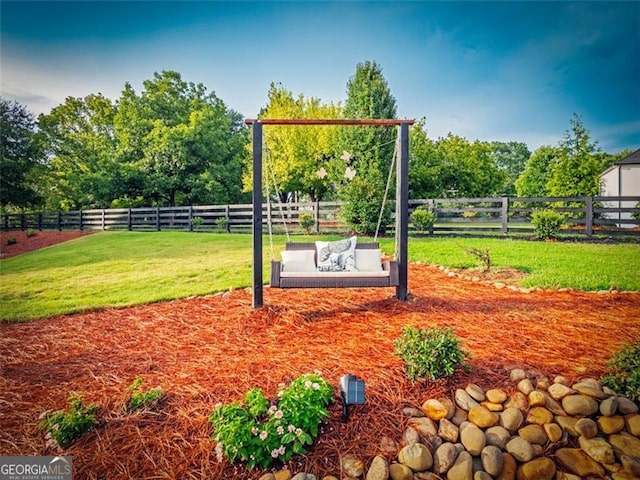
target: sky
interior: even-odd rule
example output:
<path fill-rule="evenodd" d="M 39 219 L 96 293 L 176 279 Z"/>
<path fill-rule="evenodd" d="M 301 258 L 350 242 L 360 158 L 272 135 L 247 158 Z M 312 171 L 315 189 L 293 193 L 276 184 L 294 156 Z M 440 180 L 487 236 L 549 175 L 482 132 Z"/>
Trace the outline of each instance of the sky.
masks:
<path fill-rule="evenodd" d="M 556 145 L 570 128 L 570 121 L 576 113 L 602 150 L 609 153 L 640 148 L 640 1 L 612 2 L 350 1 L 346 2 L 278 1 L 157 1 L 45 2 L 1 0 L 0 5 L 0 97 L 19 102 L 34 114 L 47 113 L 68 98 L 100 93 L 116 101 L 127 81 L 140 93 L 143 81 L 164 70 L 178 71 L 186 81 L 203 84 L 231 108 L 252 119 L 266 104 L 269 85 L 275 81 L 294 93 L 319 98 L 325 103 L 346 101 L 346 85 L 360 62 L 378 62 L 396 100 L 399 118 L 425 118 L 428 137 L 435 139 L 451 133 L 472 140 L 525 142 L 531 151 L 543 145 Z"/>

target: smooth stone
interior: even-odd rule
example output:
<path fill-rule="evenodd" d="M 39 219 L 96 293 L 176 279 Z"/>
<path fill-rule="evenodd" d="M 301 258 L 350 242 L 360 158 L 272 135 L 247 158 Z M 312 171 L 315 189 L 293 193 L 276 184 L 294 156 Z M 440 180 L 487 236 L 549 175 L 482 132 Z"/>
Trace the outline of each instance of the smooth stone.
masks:
<path fill-rule="evenodd" d="M 525 463 L 520 466 L 517 472 L 517 480 L 552 480 L 556 473 L 556 467 L 554 462 L 550 458 L 544 457 L 539 457 Z"/>
<path fill-rule="evenodd" d="M 505 408 L 509 408 L 513 407 L 518 409 L 524 412 L 528 409 L 529 405 L 528 404 L 528 397 L 521 392 L 517 391 L 512 395 L 504 406 Z"/>
<path fill-rule="evenodd" d="M 601 390 L 602 388 L 602 384 L 597 380 L 593 378 L 585 378 L 575 383 L 578 385 L 582 385 L 596 389 Z"/>
<path fill-rule="evenodd" d="M 550 411 L 555 415 L 566 415 L 566 413 L 559 402 L 551 397 L 547 392 L 542 392 L 545 398 L 545 408 Z"/>
<path fill-rule="evenodd" d="M 542 425 L 546 423 L 551 423 L 553 420 L 553 414 L 549 410 L 544 407 L 532 407 L 529 411 L 525 420 L 526 423 L 532 423 Z"/>
<path fill-rule="evenodd" d="M 438 436 L 446 442 L 457 443 L 459 436 L 459 430 L 457 426 L 445 418 L 439 421 Z"/>
<path fill-rule="evenodd" d="M 517 385 L 518 390 L 524 394 L 524 395 L 528 395 L 532 392 L 534 388 L 532 382 L 527 378 L 520 380 Z"/>
<path fill-rule="evenodd" d="M 455 413 L 454 415 L 450 420 L 453 424 L 458 426 L 468 419 L 468 412 L 458 407 L 456 407 Z"/>
<path fill-rule="evenodd" d="M 460 436 L 461 442 L 470 454 L 476 456 L 480 454 L 482 450 L 486 445 L 486 437 L 483 431 L 474 425 L 472 424 L 461 430 Z"/>
<path fill-rule="evenodd" d="M 598 433 L 598 427 L 595 421 L 589 418 L 581 418 L 576 422 L 575 427 L 576 430 L 579 435 L 588 439 L 595 437 Z"/>
<path fill-rule="evenodd" d="M 556 451 L 556 460 L 561 467 L 571 473 L 577 475 L 582 478 L 592 475 L 600 477 L 604 476 L 605 470 L 599 463 L 595 461 L 580 449 L 570 448 L 561 448 Z"/>
<path fill-rule="evenodd" d="M 575 384 L 571 387 L 581 394 L 585 395 L 601 400 L 608 398 L 609 396 L 602 391 L 600 387 L 595 387 L 591 385 L 584 382 L 579 383 Z"/>
<path fill-rule="evenodd" d="M 540 457 L 543 456 L 544 452 L 544 448 L 542 445 L 536 444 L 532 444 L 532 446 L 534 453 L 534 458 Z"/>
<path fill-rule="evenodd" d="M 485 401 L 480 403 L 482 404 L 481 405 L 489 410 L 489 411 L 494 412 L 499 412 L 503 410 L 503 408 L 502 404 Z"/>
<path fill-rule="evenodd" d="M 447 480 L 473 480 L 473 461 L 471 456 L 469 452 L 463 451 L 458 456 L 454 464 L 447 473 Z"/>
<path fill-rule="evenodd" d="M 516 460 L 521 462 L 525 462 L 529 461 L 533 459 L 535 455 L 532 445 L 521 437 L 515 436 L 507 443 L 506 448 L 507 452 L 511 454 Z"/>
<path fill-rule="evenodd" d="M 548 436 L 542 426 L 535 424 L 531 424 L 523 427 L 518 430 L 518 436 L 524 439 L 529 443 L 534 444 L 545 445 L 548 440 Z"/>
<path fill-rule="evenodd" d="M 623 454 L 620 457 L 620 461 L 622 466 L 622 470 L 626 471 L 636 476 L 640 477 L 640 458 L 636 457 L 633 457 Z"/>
<path fill-rule="evenodd" d="M 424 412 L 420 409 L 413 407 L 404 407 L 402 411 L 404 416 L 409 417 L 423 417 L 425 416 Z"/>
<path fill-rule="evenodd" d="M 510 380 L 514 382 L 517 382 L 527 377 L 525 371 L 519 368 L 515 368 L 517 369 L 513 369 L 510 373 Z"/>
<path fill-rule="evenodd" d="M 630 473 L 622 471 L 623 472 L 612 473 L 611 477 L 612 479 L 613 480 L 638 480 L 639 477 L 636 476 Z"/>
<path fill-rule="evenodd" d="M 427 417 L 435 421 L 445 418 L 448 412 L 446 407 L 439 401 L 435 399 L 428 399 L 423 403 L 422 408 L 423 411 Z"/>
<path fill-rule="evenodd" d="M 437 475 L 431 472 L 416 472 L 415 474 L 414 472 L 413 480 L 441 480 L 441 478 Z"/>
<path fill-rule="evenodd" d="M 430 468 L 433 464 L 433 459 L 430 451 L 424 444 L 416 443 L 403 447 L 398 454 L 398 460 L 415 472 L 424 471 Z"/>
<path fill-rule="evenodd" d="M 505 448 L 506 444 L 511 437 L 511 433 L 505 428 L 501 426 L 495 426 L 488 428 L 485 432 L 486 439 L 487 441 L 487 445 L 492 445 L 497 447 L 502 450 Z"/>
<path fill-rule="evenodd" d="M 608 398 L 603 400 L 600 404 L 599 409 L 601 414 L 605 416 L 614 416 L 618 408 L 618 397 L 612 396 Z"/>
<path fill-rule="evenodd" d="M 333 475 L 327 475 L 323 477 L 322 476 L 322 480 L 339 480 L 338 478 Z"/>
<path fill-rule="evenodd" d="M 356 456 L 352 454 L 348 454 L 343 457 L 341 462 L 342 470 L 348 475 L 354 477 L 359 477 L 363 474 L 364 470 L 364 463 Z"/>
<path fill-rule="evenodd" d="M 580 394 L 566 396 L 562 400 L 562 406 L 566 413 L 570 415 L 585 417 L 593 414 L 597 412 L 599 406 L 597 401 L 592 397 Z"/>
<path fill-rule="evenodd" d="M 316 480 L 317 477 L 313 474 L 304 472 L 300 472 L 291 478 L 291 480 Z"/>
<path fill-rule="evenodd" d="M 571 382 L 565 377 L 561 375 L 559 375 L 555 377 L 553 381 L 554 384 L 561 384 L 568 387 L 571 385 Z"/>
<path fill-rule="evenodd" d="M 568 395 L 576 393 L 573 389 L 561 383 L 553 383 L 547 390 L 550 396 L 556 400 L 560 400 Z"/>
<path fill-rule="evenodd" d="M 259 480 L 274 480 L 275 478 L 274 474 L 272 473 L 266 473 L 260 477 L 259 476 Z"/>
<path fill-rule="evenodd" d="M 500 417 L 496 413 L 489 411 L 485 406 L 479 405 L 471 408 L 468 415 L 469 421 L 481 428 L 487 428 L 498 424 Z"/>
<path fill-rule="evenodd" d="M 466 391 L 458 388 L 455 392 L 455 401 L 456 405 L 464 410 L 469 411 L 473 407 L 479 405 L 479 403 L 469 395 Z"/>
<path fill-rule="evenodd" d="M 582 480 L 581 478 L 576 475 L 570 473 L 564 472 L 557 472 L 556 476 L 556 480 Z"/>
<path fill-rule="evenodd" d="M 548 390 L 548 389 L 550 385 L 550 381 L 548 377 L 544 376 L 541 377 L 536 380 L 536 388 L 540 390 Z"/>
<path fill-rule="evenodd" d="M 630 414 L 625 417 L 626 429 L 628 433 L 637 437 L 640 437 L 640 414 Z"/>
<path fill-rule="evenodd" d="M 496 478 L 496 480 L 514 480 L 516 476 L 517 466 L 516 461 L 512 455 L 506 452 L 502 452 L 503 460 L 503 468 L 500 474 Z"/>
<path fill-rule="evenodd" d="M 404 430 L 404 434 L 402 436 L 402 442 L 407 445 L 410 445 L 414 443 L 418 443 L 420 440 L 420 435 L 417 431 L 410 427 L 408 427 Z"/>
<path fill-rule="evenodd" d="M 607 441 L 602 438 L 594 438 L 588 439 L 581 436 L 579 439 L 579 444 L 582 450 L 594 460 L 602 464 L 613 464 L 615 461 L 615 456 L 612 447 Z"/>
<path fill-rule="evenodd" d="M 407 425 L 417 431 L 421 435 L 425 436 L 432 435 L 437 435 L 437 428 L 435 423 L 430 418 L 426 417 L 415 417 L 408 420 Z"/>
<path fill-rule="evenodd" d="M 487 473 L 479 470 L 474 472 L 473 480 L 493 480 L 493 477 Z"/>
<path fill-rule="evenodd" d="M 560 427 L 570 435 L 574 437 L 580 436 L 575 427 L 576 423 L 580 419 L 572 417 L 556 416 L 555 421 Z"/>
<path fill-rule="evenodd" d="M 459 454 L 463 450 L 463 446 L 459 444 L 447 443 L 443 443 L 435 452 L 433 456 L 433 466 L 435 471 L 440 474 L 446 473 L 453 465 Z"/>
<path fill-rule="evenodd" d="M 485 401 L 486 397 L 484 390 L 482 388 L 475 384 L 471 383 L 472 384 L 468 384 L 465 390 L 472 398 L 478 402 L 480 402 Z"/>
<path fill-rule="evenodd" d="M 292 474 L 290 470 L 288 469 L 284 469 L 274 472 L 274 480 L 289 480 L 292 478 Z"/>
<path fill-rule="evenodd" d="M 412 470 L 408 467 L 402 464 L 398 463 L 394 463 L 389 466 L 389 475 L 392 480 L 413 480 L 414 475 Z"/>
<path fill-rule="evenodd" d="M 554 423 L 548 423 L 543 425 L 543 428 L 549 440 L 554 443 L 560 441 L 562 437 L 562 428 L 558 424 Z"/>
<path fill-rule="evenodd" d="M 614 448 L 618 450 L 623 454 L 635 457 L 640 457 L 640 439 L 627 433 L 623 431 L 619 433 L 611 435 L 609 438 L 609 442 Z"/>
<path fill-rule="evenodd" d="M 541 391 L 537 390 L 534 390 L 529 393 L 528 398 L 530 408 L 531 407 L 541 406 L 545 406 L 546 401 L 545 396 Z"/>
<path fill-rule="evenodd" d="M 454 416 L 457 407 L 451 399 L 445 397 L 441 397 L 437 400 L 447 409 L 447 413 L 446 417 L 449 421 Z"/>
<path fill-rule="evenodd" d="M 482 450 L 481 455 L 482 466 L 485 472 L 494 477 L 498 475 L 502 470 L 503 466 L 503 462 L 502 451 L 497 447 L 492 445 L 488 445 Z"/>
<path fill-rule="evenodd" d="M 624 417 L 619 416 L 602 416 L 598 418 L 596 422 L 600 430 L 604 433 L 609 435 L 614 434 L 619 432 L 625 428 L 625 421 Z"/>
<path fill-rule="evenodd" d="M 638 413 L 638 405 L 629 399 L 625 397 L 618 397 L 618 410 L 621 414 L 625 415 L 629 414 Z"/>
<path fill-rule="evenodd" d="M 387 461 L 385 457 L 380 456 L 376 456 L 373 460 L 366 475 L 365 480 L 388 480 L 389 474 L 389 466 Z"/>
<path fill-rule="evenodd" d="M 508 430 L 513 433 L 517 431 L 522 424 L 524 420 L 524 418 L 521 410 L 515 407 L 511 407 L 504 410 L 500 416 L 500 425 Z"/>
<path fill-rule="evenodd" d="M 501 389 L 489 389 L 486 393 L 486 398 L 489 402 L 494 403 L 502 404 L 506 401 L 508 397 L 505 391 Z"/>

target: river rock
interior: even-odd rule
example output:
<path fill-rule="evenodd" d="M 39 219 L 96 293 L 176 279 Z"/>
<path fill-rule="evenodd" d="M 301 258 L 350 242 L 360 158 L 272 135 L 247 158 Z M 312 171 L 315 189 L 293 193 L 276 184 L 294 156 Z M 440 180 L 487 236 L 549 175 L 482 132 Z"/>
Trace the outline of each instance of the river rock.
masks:
<path fill-rule="evenodd" d="M 282 469 L 273 473 L 274 477 L 274 480 L 289 480 L 292 478 L 292 474 L 290 470 L 288 469 Z"/>
<path fill-rule="evenodd" d="M 313 474 L 305 472 L 300 472 L 291 478 L 291 480 L 315 480 L 318 478 Z"/>
<path fill-rule="evenodd" d="M 593 398 L 589 396 L 580 394 L 566 396 L 562 400 L 562 406 L 566 413 L 570 415 L 585 417 L 593 414 L 597 412 L 599 407 L 598 402 Z"/>
<path fill-rule="evenodd" d="M 420 436 L 418 432 L 414 429 L 410 427 L 407 427 L 404 432 L 403 435 L 403 443 L 407 445 L 417 443 L 420 441 Z"/>
<path fill-rule="evenodd" d="M 511 436 L 510 432 L 505 428 L 501 426 L 496 426 L 488 428 L 485 432 L 486 439 L 487 441 L 487 445 L 492 445 L 497 447 L 503 450 Z"/>
<path fill-rule="evenodd" d="M 585 453 L 582 450 L 573 448 L 561 448 L 556 451 L 556 460 L 563 469 L 580 477 L 581 479 L 591 475 L 599 477 L 604 476 L 604 468 Z"/>
<path fill-rule="evenodd" d="M 504 408 L 501 403 L 496 403 L 485 401 L 480 403 L 482 404 L 481 405 L 488 409 L 490 411 L 495 412 L 499 412 L 503 410 Z"/>
<path fill-rule="evenodd" d="M 494 477 L 498 475 L 502 471 L 503 465 L 503 461 L 502 452 L 497 446 L 488 445 L 482 450 L 481 455 L 482 466 L 485 472 Z"/>
<path fill-rule="evenodd" d="M 555 421 L 560 427 L 570 435 L 574 437 L 580 436 L 575 427 L 575 426 L 579 418 L 560 416 L 556 416 Z"/>
<path fill-rule="evenodd" d="M 546 423 L 551 423 L 553 420 L 553 414 L 549 410 L 544 407 L 532 407 L 529 411 L 525 420 L 526 423 L 531 423 L 535 424 L 542 425 Z"/>
<path fill-rule="evenodd" d="M 519 368 L 517 368 L 510 371 L 510 380 L 514 382 L 518 382 L 523 379 L 527 377 L 525 371 Z"/>
<path fill-rule="evenodd" d="M 467 451 L 462 451 L 458 456 L 454 464 L 447 473 L 447 480 L 473 480 L 473 461 L 471 455 Z"/>
<path fill-rule="evenodd" d="M 530 408 L 531 407 L 540 406 L 544 406 L 546 402 L 545 397 L 545 396 L 542 391 L 536 390 L 534 390 L 529 393 L 528 398 Z"/>
<path fill-rule="evenodd" d="M 638 405 L 629 399 L 625 397 L 618 397 L 618 410 L 621 414 L 625 415 L 629 414 L 638 413 Z"/>
<path fill-rule="evenodd" d="M 535 454 L 532 445 L 524 439 L 518 436 L 514 437 L 507 443 L 506 448 L 507 452 L 511 454 L 515 459 L 521 462 L 525 462 L 529 461 L 533 459 Z"/>
<path fill-rule="evenodd" d="M 520 466 L 517 472 L 517 480 L 552 480 L 556 473 L 556 467 L 554 463 L 550 458 L 544 457 L 539 457 L 525 463 Z"/>
<path fill-rule="evenodd" d="M 421 436 L 437 435 L 437 429 L 436 425 L 430 418 L 426 417 L 416 417 L 408 419 L 407 425 L 411 428 L 417 431 Z"/>
<path fill-rule="evenodd" d="M 630 414 L 625 417 L 626 429 L 628 433 L 637 437 L 640 437 L 640 414 Z"/>
<path fill-rule="evenodd" d="M 512 433 L 517 431 L 520 427 L 524 420 L 522 412 L 519 408 L 511 407 L 504 410 L 500 416 L 500 425 L 505 428 Z"/>
<path fill-rule="evenodd" d="M 543 428 L 549 440 L 554 443 L 559 441 L 562 437 L 562 429 L 558 424 L 554 423 L 548 423 L 543 425 Z"/>
<path fill-rule="evenodd" d="M 455 402 L 457 406 L 464 410 L 469 411 L 473 407 L 479 405 L 479 403 L 469 395 L 466 391 L 461 389 L 457 389 L 455 393 Z"/>
<path fill-rule="evenodd" d="M 528 396 L 533 390 L 534 388 L 532 382 L 527 378 L 520 380 L 517 385 L 518 390 L 523 393 L 523 394 Z"/>
<path fill-rule="evenodd" d="M 531 424 L 523 427 L 518 430 L 518 435 L 529 443 L 534 444 L 545 445 L 548 440 L 548 436 L 542 426 L 535 424 Z"/>
<path fill-rule="evenodd" d="M 430 468 L 433 464 L 433 459 L 430 451 L 425 445 L 418 443 L 406 446 L 401 449 L 398 455 L 398 460 L 415 472 L 424 471 Z"/>
<path fill-rule="evenodd" d="M 439 421 L 438 436 L 447 442 L 457 443 L 459 435 L 459 430 L 457 426 L 445 418 Z"/>
<path fill-rule="evenodd" d="M 554 384 L 561 384 L 566 386 L 570 386 L 571 384 L 571 382 L 565 377 L 561 375 L 559 375 L 555 377 L 553 381 Z"/>
<path fill-rule="evenodd" d="M 454 464 L 459 454 L 463 449 L 462 444 L 444 443 L 435 451 L 433 458 L 433 465 L 436 472 L 440 474 L 446 473 Z"/>
<path fill-rule="evenodd" d="M 599 409 L 601 414 L 605 416 L 614 416 L 618 408 L 618 398 L 614 396 L 604 399 L 600 404 Z"/>
<path fill-rule="evenodd" d="M 554 383 L 548 388 L 548 392 L 550 396 L 556 400 L 560 400 L 568 395 L 576 393 L 575 391 L 567 386 L 563 384 L 559 383 Z"/>
<path fill-rule="evenodd" d="M 352 454 L 346 454 L 342 459 L 341 463 L 342 469 L 346 474 L 356 478 L 362 476 L 364 469 L 364 463 L 359 458 Z"/>
<path fill-rule="evenodd" d="M 468 412 L 456 406 L 455 413 L 453 416 L 450 420 L 453 424 L 458 426 L 465 421 L 467 421 L 468 417 Z"/>
<path fill-rule="evenodd" d="M 597 423 L 600 430 L 604 433 L 609 435 L 620 432 L 625 426 L 625 418 L 620 416 L 616 415 L 614 416 L 602 416 L 597 419 Z"/>
<path fill-rule="evenodd" d="M 366 480 L 387 480 L 389 476 L 389 466 L 387 461 L 385 457 L 379 456 L 375 456 L 370 466 L 366 476 Z"/>
<path fill-rule="evenodd" d="M 470 408 L 468 416 L 469 420 L 476 425 L 481 428 L 487 428 L 496 425 L 499 421 L 499 417 L 496 413 L 489 411 L 485 406 L 480 405 Z"/>
<path fill-rule="evenodd" d="M 507 395 L 505 391 L 501 389 L 489 389 L 486 393 L 486 398 L 489 402 L 494 403 L 502 404 L 508 399 Z"/>
<path fill-rule="evenodd" d="M 622 465 L 622 469 L 636 476 L 640 477 L 640 458 L 636 457 L 633 457 L 623 454 L 620 457 L 620 461 Z"/>
<path fill-rule="evenodd" d="M 548 390 L 548 389 L 550 385 L 550 381 L 548 377 L 544 376 L 537 378 L 536 384 L 536 388 L 540 390 Z"/>
<path fill-rule="evenodd" d="M 517 465 L 516 461 L 512 455 L 506 452 L 502 452 L 503 460 L 503 468 L 500 474 L 496 478 L 496 480 L 514 480 L 516 476 Z"/>
<path fill-rule="evenodd" d="M 472 384 L 468 384 L 465 390 L 472 398 L 478 402 L 486 401 L 485 400 L 486 398 L 484 390 L 482 388 L 475 384 L 471 383 Z"/>
<path fill-rule="evenodd" d="M 447 409 L 447 413 L 446 418 L 450 420 L 454 416 L 457 407 L 451 399 L 445 397 L 441 397 L 437 400 Z"/>
<path fill-rule="evenodd" d="M 615 462 L 615 458 L 613 450 L 610 444 L 602 438 L 594 438 L 588 439 L 581 436 L 579 439 L 579 444 L 583 451 L 593 459 L 602 464 L 612 464 Z"/>
<path fill-rule="evenodd" d="M 524 412 L 528 409 L 529 405 L 528 404 L 528 397 L 521 392 L 518 391 L 513 394 L 504 405 L 505 408 L 510 408 L 512 407 L 517 408 Z"/>
<path fill-rule="evenodd" d="M 431 419 L 436 421 L 446 417 L 448 412 L 446 407 L 439 401 L 435 399 L 428 399 L 422 404 L 422 409 L 426 416 Z"/>
<path fill-rule="evenodd" d="M 275 478 L 274 474 L 269 472 L 270 473 L 266 473 L 261 476 L 260 476 L 259 480 L 274 480 Z"/>
<path fill-rule="evenodd" d="M 473 480 L 493 480 L 493 477 L 484 471 L 479 470 L 475 470 L 473 476 Z"/>
<path fill-rule="evenodd" d="M 572 388 L 581 394 L 585 395 L 601 400 L 605 399 L 609 397 L 609 395 L 603 392 L 600 386 L 594 386 L 593 384 L 589 384 L 584 382 L 580 382 L 573 385 Z"/>
<path fill-rule="evenodd" d="M 468 425 L 465 429 L 461 429 L 460 436 L 461 442 L 469 453 L 475 456 L 479 455 L 484 447 L 486 446 L 486 437 L 483 431 L 473 424 Z"/>
<path fill-rule="evenodd" d="M 404 416 L 409 417 L 423 417 L 425 416 L 424 412 L 420 409 L 413 407 L 404 407 L 402 411 Z"/>
<path fill-rule="evenodd" d="M 389 475 L 392 480 L 413 480 L 414 475 L 411 469 L 405 465 L 398 463 L 393 464 L 389 465 Z"/>
<path fill-rule="evenodd" d="M 623 431 L 617 434 L 614 434 L 609 437 L 609 442 L 614 448 L 618 450 L 622 453 L 631 456 L 640 458 L 640 439 L 637 438 Z"/>
<path fill-rule="evenodd" d="M 576 430 L 579 435 L 588 439 L 595 437 L 598 433 L 598 427 L 596 423 L 592 419 L 588 418 L 581 418 L 576 422 L 575 427 Z"/>

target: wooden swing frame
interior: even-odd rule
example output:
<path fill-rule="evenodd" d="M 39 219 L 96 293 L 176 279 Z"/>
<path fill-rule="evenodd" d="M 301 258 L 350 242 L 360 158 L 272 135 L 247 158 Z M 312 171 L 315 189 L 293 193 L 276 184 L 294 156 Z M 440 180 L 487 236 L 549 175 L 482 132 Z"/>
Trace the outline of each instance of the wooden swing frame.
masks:
<path fill-rule="evenodd" d="M 252 230 L 253 242 L 253 261 L 252 302 L 253 308 L 263 307 L 263 256 L 262 185 L 263 125 L 326 125 L 349 126 L 398 126 L 398 141 L 399 145 L 396 181 L 396 199 L 395 260 L 388 265 L 389 277 L 382 277 L 383 281 L 374 277 L 367 277 L 366 272 L 357 277 L 359 281 L 355 283 L 348 278 L 332 280 L 328 277 L 320 280 L 316 276 L 299 278 L 290 285 L 283 285 L 278 266 L 272 265 L 271 279 L 278 282 L 277 286 L 283 288 L 337 288 L 353 286 L 361 287 L 376 286 L 396 286 L 396 297 L 402 301 L 406 301 L 408 296 L 408 180 L 409 154 L 409 126 L 413 124 L 414 120 L 384 119 L 246 119 L 245 123 L 252 126 L 253 150 L 253 167 L 252 200 L 253 224 Z M 289 243 L 287 249 L 302 249 Z M 301 244 L 306 249 L 309 245 Z M 278 271 L 274 272 L 275 267 Z"/>

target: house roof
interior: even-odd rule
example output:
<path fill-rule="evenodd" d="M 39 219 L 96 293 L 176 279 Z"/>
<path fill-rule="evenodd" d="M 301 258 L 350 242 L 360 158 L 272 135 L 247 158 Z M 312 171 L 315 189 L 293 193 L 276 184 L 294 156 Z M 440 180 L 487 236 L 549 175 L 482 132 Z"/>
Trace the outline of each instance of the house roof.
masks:
<path fill-rule="evenodd" d="M 638 149 L 626 157 L 614 163 L 614 165 L 640 164 L 640 149 Z"/>

